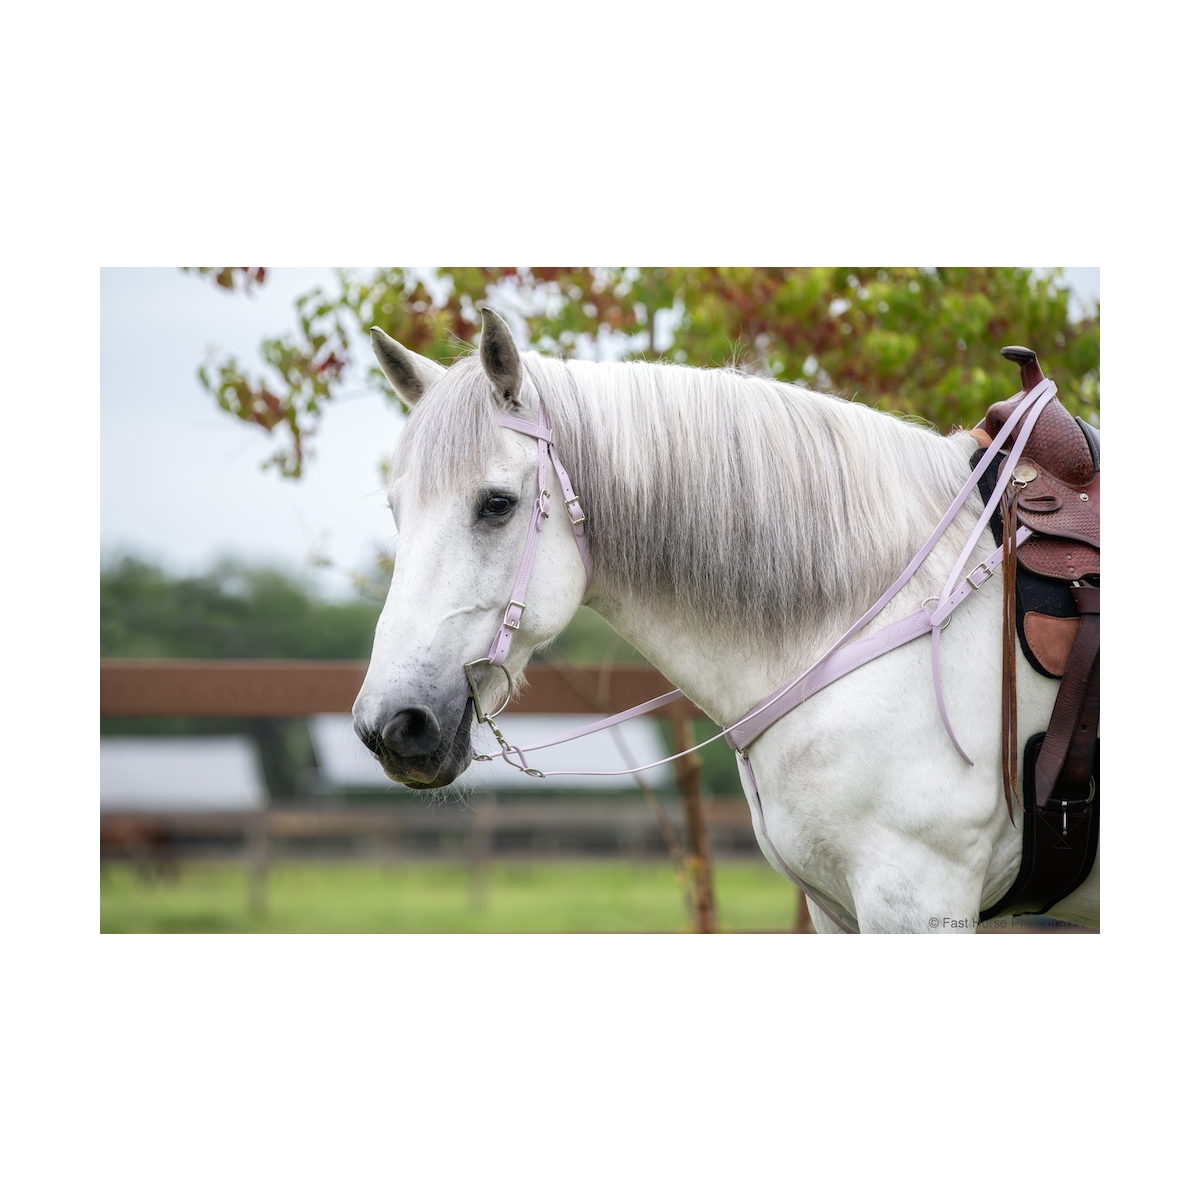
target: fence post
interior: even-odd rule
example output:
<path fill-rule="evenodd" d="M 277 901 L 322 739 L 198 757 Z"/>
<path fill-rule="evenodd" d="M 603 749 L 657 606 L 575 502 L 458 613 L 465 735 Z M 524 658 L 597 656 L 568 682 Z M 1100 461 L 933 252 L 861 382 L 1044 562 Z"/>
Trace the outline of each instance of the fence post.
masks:
<path fill-rule="evenodd" d="M 683 801 L 687 824 L 689 849 L 688 864 L 694 887 L 697 933 L 715 933 L 716 917 L 710 852 L 706 825 L 701 800 L 701 762 L 699 754 L 693 750 L 674 761 L 676 782 Z M 683 704 L 676 702 L 667 707 L 674 754 L 694 748 L 693 724 Z"/>
<path fill-rule="evenodd" d="M 250 911 L 257 917 L 265 916 L 267 908 L 267 883 L 269 860 L 269 837 L 267 827 L 267 810 L 263 808 L 251 814 L 248 823 L 248 845 L 247 849 L 248 865 L 248 898 Z"/>

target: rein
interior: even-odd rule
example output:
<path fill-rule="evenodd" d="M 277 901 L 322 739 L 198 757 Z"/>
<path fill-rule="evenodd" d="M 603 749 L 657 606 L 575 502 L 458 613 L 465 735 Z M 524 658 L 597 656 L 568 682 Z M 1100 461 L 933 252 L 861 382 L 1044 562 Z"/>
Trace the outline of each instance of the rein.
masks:
<path fill-rule="evenodd" d="M 861 666 L 925 634 L 931 634 L 933 682 L 940 715 L 952 744 L 968 765 L 975 765 L 955 737 L 943 696 L 938 640 L 959 604 L 984 585 L 1007 558 L 1005 542 L 960 578 L 960 573 L 999 503 L 1037 420 L 1058 390 L 1052 381 L 1043 379 L 1028 391 L 1009 398 L 1019 401 L 928 539 L 884 594 L 803 673 L 768 696 L 740 719 L 697 746 L 649 764 L 623 770 L 597 772 L 561 771 L 543 772 L 529 764 L 525 754 L 578 739 L 666 706 L 684 695 L 678 689 L 555 739 L 524 748 L 509 745 L 494 720 L 512 700 L 513 678 L 504 664 L 523 613 L 539 535 L 549 516 L 550 494 L 546 487 L 547 460 L 554 466 L 590 586 L 593 570 L 585 532 L 583 509 L 558 455 L 539 400 L 537 424 L 502 414 L 498 418 L 502 426 L 538 440 L 538 490 L 514 587 L 487 656 L 464 664 L 478 723 L 489 725 L 501 748 L 500 755 L 475 754 L 474 761 L 501 759 L 524 773 L 539 778 L 554 776 L 616 776 L 634 774 L 673 761 L 724 736 L 749 771 L 748 747 L 775 722 L 822 689 Z M 938 543 L 1003 445 L 1025 415 L 1029 414 L 997 478 L 996 486 L 939 595 L 927 598 L 918 609 L 865 637 L 851 641 L 906 585 Z M 492 665 L 504 671 L 508 690 L 504 702 L 492 713 L 484 712 L 473 669 Z M 1032 534 L 1028 528 L 1020 527 L 1009 550 L 1009 557 Z M 811 895 L 811 889 L 785 868 L 785 874 Z"/>

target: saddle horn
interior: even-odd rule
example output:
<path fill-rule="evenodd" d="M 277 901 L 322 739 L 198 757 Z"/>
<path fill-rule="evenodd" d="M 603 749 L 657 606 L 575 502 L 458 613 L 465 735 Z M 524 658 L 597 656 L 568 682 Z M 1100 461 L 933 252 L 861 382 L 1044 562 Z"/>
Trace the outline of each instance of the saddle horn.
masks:
<path fill-rule="evenodd" d="M 1025 347 L 1013 345 L 1001 348 L 1000 354 L 1006 359 L 1020 365 L 1022 389 L 1027 393 L 1044 379 L 1038 360 L 1036 352 Z"/>

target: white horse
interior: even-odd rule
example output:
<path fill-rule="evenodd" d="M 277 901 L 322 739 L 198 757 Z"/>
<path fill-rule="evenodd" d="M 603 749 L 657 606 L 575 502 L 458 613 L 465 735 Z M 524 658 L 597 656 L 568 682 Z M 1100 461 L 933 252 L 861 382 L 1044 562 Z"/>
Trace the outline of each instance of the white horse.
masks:
<path fill-rule="evenodd" d="M 581 603 L 593 609 L 714 720 L 726 727 L 807 667 L 882 594 L 928 536 L 967 478 L 976 441 L 966 432 L 943 438 L 926 426 L 840 399 L 736 372 L 661 364 L 564 361 L 518 351 L 504 322 L 485 312 L 481 352 L 444 369 L 375 331 L 372 344 L 390 382 L 413 409 L 393 458 L 389 498 L 398 532 L 394 574 L 354 713 L 356 730 L 391 778 L 416 788 L 444 787 L 470 764 L 475 714 L 462 664 L 484 656 L 507 604 L 535 499 L 538 443 L 498 423 L 500 413 L 536 422 L 540 402 L 566 470 L 583 501 L 594 572 L 589 586 L 557 480 L 550 476 L 551 505 L 508 663 L 516 675 L 536 648 L 558 636 Z M 749 747 L 769 840 L 760 846 L 869 932 L 972 932 L 979 913 L 1005 894 L 1021 865 L 1021 812 L 1009 822 L 1000 779 L 1001 589 L 998 579 L 961 606 L 940 641 L 945 697 L 959 741 L 975 762 L 971 767 L 955 751 L 939 718 L 931 675 L 929 638 L 919 638 L 852 672 L 784 716 Z M 917 574 L 865 631 L 885 625 L 937 595 L 983 507 L 975 494 Z M 1058 686 L 1018 657 L 1019 744 L 1048 725 Z M 1083 885 L 1049 914 L 1099 927 L 1099 860 Z M 506 694 L 500 670 L 480 674 L 482 699 L 494 709 Z M 817 931 L 836 932 L 837 926 L 809 901 Z M 973 563 L 995 549 L 986 530 Z"/>

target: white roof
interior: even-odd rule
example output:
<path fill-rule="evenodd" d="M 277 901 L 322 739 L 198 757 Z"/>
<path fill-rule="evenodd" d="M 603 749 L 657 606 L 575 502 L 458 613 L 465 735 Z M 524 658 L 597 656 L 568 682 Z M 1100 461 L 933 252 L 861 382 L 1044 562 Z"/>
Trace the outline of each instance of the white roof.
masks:
<path fill-rule="evenodd" d="M 249 737 L 120 737 L 100 739 L 100 809 L 143 810 L 244 810 L 262 807 L 267 799 L 256 745 Z"/>
<path fill-rule="evenodd" d="M 612 771 L 656 761 L 669 754 L 654 719 L 640 716 L 620 725 L 619 734 L 632 758 L 626 761 L 612 728 L 568 744 L 530 754 L 529 762 L 542 770 Z M 321 775 L 332 786 L 396 788 L 353 731 L 351 717 L 341 714 L 322 714 L 309 718 L 309 727 Z M 562 776 L 544 780 L 528 776 L 501 761 L 488 763 L 473 762 L 460 778 L 462 785 L 482 790 L 623 790 L 637 787 L 631 776 Z M 529 745 L 559 737 L 600 718 L 585 714 L 563 715 L 518 714 L 502 716 L 497 722 L 510 745 Z M 669 764 L 641 773 L 647 784 L 662 786 L 674 777 Z M 475 729 L 475 746 L 482 752 L 500 751 L 489 729 Z"/>

